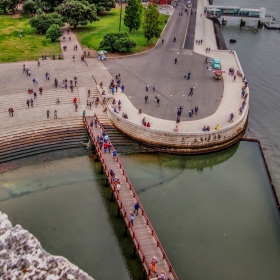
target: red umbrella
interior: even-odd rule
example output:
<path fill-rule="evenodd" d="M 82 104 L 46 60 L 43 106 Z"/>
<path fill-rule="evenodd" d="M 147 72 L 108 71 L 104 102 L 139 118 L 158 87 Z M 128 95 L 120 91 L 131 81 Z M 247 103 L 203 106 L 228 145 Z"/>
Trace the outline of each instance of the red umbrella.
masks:
<path fill-rule="evenodd" d="M 219 70 L 213 70 L 212 72 L 217 74 L 221 74 L 226 72 L 225 71 Z"/>

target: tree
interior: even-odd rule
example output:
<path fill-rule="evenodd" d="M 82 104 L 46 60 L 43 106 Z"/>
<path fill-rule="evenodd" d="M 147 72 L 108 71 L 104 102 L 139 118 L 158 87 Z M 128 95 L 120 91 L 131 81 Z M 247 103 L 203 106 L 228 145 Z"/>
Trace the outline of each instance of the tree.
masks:
<path fill-rule="evenodd" d="M 132 48 L 136 46 L 136 43 L 128 37 L 126 38 L 120 38 L 115 41 L 114 46 L 115 49 L 120 52 L 124 52 L 128 51 Z"/>
<path fill-rule="evenodd" d="M 59 38 L 63 34 L 60 26 L 56 24 L 52 24 L 48 29 L 46 32 L 46 37 L 47 39 L 50 38 L 52 42 L 53 42 Z"/>
<path fill-rule="evenodd" d="M 84 0 L 80 1 L 74 0 L 65 0 L 62 4 L 57 7 L 57 11 L 62 17 L 63 21 L 68 23 L 76 29 L 77 25 L 85 25 L 89 22 L 91 22 L 99 20 L 97 16 L 97 12 L 96 8 L 94 4 L 90 4 L 86 1 Z"/>
<path fill-rule="evenodd" d="M 35 16 L 37 9 L 40 9 L 42 6 L 40 2 L 41 1 L 26 0 L 28 1 L 25 1 L 22 7 L 22 12 L 25 14 L 32 14 L 30 15 Z"/>
<path fill-rule="evenodd" d="M 143 29 L 144 31 L 144 35 L 147 39 L 147 43 L 154 37 L 160 37 L 161 30 L 160 27 L 160 18 L 159 20 L 160 15 L 157 9 L 157 6 L 150 3 L 149 3 L 147 8 L 145 11 Z"/>
<path fill-rule="evenodd" d="M 101 42 L 99 47 L 102 48 L 110 48 L 111 52 L 120 51 L 120 52 L 127 51 L 131 48 L 136 46 L 136 43 L 132 40 L 129 37 L 128 33 L 126 32 L 119 32 L 115 33 L 108 33 L 106 34 Z"/>
<path fill-rule="evenodd" d="M 60 27 L 63 26 L 63 22 L 61 17 L 56 13 L 47 14 L 43 13 L 43 14 L 38 15 L 30 19 L 29 22 L 31 26 L 31 27 L 36 28 L 38 33 L 45 33 L 52 24 L 56 24 L 60 26 Z"/>
<path fill-rule="evenodd" d="M 105 11 L 110 11 L 110 9 L 115 8 L 115 1 L 111 0 L 89 0 L 90 5 L 91 4 L 94 4 L 96 7 L 98 15 L 99 14 Z"/>
<path fill-rule="evenodd" d="M 0 0 L 0 9 L 3 9 L 5 14 L 7 11 L 8 10 L 12 10 L 14 12 L 17 6 L 20 1 L 21 0 Z"/>
<path fill-rule="evenodd" d="M 129 28 L 129 32 L 131 32 L 133 30 L 137 30 L 140 28 L 141 22 L 141 16 L 142 6 L 139 2 L 138 0 L 129 0 L 127 1 L 127 5 L 125 8 L 124 24 Z"/>
<path fill-rule="evenodd" d="M 62 3 L 64 1 L 62 0 L 43 0 L 43 9 L 46 10 L 51 10 L 53 11 L 55 7 L 56 7 Z"/>

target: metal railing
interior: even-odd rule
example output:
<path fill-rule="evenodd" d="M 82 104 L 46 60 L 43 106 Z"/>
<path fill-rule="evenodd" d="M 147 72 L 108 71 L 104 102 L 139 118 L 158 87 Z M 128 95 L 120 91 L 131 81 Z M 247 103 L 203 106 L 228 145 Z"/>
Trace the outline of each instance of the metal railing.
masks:
<path fill-rule="evenodd" d="M 129 214 L 124 208 L 123 204 L 121 200 L 118 192 L 115 186 L 109 170 L 106 164 L 101 150 L 91 128 L 90 127 L 85 116 L 84 117 L 84 123 L 88 131 L 92 141 L 96 147 L 96 151 L 99 157 L 105 171 L 106 175 L 109 180 L 111 188 L 115 196 L 120 209 L 123 215 L 126 224 L 129 230 L 134 243 L 137 250 L 140 256 L 143 265 L 149 278 L 153 273 L 150 268 L 150 264 L 145 255 L 142 249 L 133 227 L 131 224 Z M 151 231 L 151 233 L 155 240 L 158 248 L 160 249 L 163 258 L 167 264 L 170 272 L 174 280 L 178 280 L 179 279 L 168 258 L 150 221 L 129 179 L 120 160 L 118 156 L 116 156 L 116 162 L 118 163 L 119 167 L 122 171 L 122 173 L 126 180 L 129 186 L 129 188 L 132 192 L 134 197 L 140 206 L 141 212 L 145 220 L 147 225 Z M 105 131 L 102 125 L 96 116 L 96 118 L 101 131 Z M 113 150 L 115 149 L 109 138 L 109 144 L 111 144 Z"/>

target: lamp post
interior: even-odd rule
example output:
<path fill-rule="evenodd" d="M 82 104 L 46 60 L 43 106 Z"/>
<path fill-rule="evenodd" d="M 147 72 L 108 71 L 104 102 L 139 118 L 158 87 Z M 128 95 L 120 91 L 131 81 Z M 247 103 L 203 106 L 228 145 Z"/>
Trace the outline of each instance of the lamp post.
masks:
<path fill-rule="evenodd" d="M 119 27 L 119 33 L 121 29 L 121 25 L 122 13 L 122 0 L 118 0 L 120 1 L 120 14 Z"/>

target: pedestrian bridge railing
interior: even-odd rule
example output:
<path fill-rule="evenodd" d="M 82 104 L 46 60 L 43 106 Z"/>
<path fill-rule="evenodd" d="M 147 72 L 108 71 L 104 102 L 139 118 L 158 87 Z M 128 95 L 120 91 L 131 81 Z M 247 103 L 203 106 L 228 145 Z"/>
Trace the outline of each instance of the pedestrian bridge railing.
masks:
<path fill-rule="evenodd" d="M 125 208 L 120 196 L 116 188 L 112 178 L 110 174 L 110 171 L 107 165 L 106 160 L 103 155 L 102 151 L 99 146 L 96 138 L 92 130 L 86 117 L 84 117 L 84 123 L 90 136 L 90 138 L 96 149 L 96 152 L 99 158 L 110 184 L 113 193 L 115 197 L 118 204 L 119 208 L 122 213 L 126 225 L 130 233 L 134 243 L 135 247 L 138 252 L 143 266 L 146 272 L 148 277 L 154 276 L 150 268 L 150 260 L 146 257 L 136 232 L 133 227 L 130 221 L 130 215 L 129 211 Z M 174 279 L 175 280 L 179 279 L 174 270 L 171 263 L 168 258 L 161 243 L 138 197 L 118 156 L 116 156 L 116 161 L 117 167 L 121 169 L 122 174 L 125 178 L 125 180 L 129 187 L 129 189 L 132 193 L 134 198 L 139 204 L 142 215 L 145 220 L 145 225 L 149 228 L 151 236 L 153 237 L 156 242 L 156 246 L 160 251 L 162 255 L 162 258 L 165 262 L 167 264 L 168 270 L 171 275 L 169 276 L 170 280 Z M 105 130 L 100 122 L 97 117 L 96 117 L 101 134 Z M 109 144 L 111 144 L 113 150 L 115 149 L 109 138 Z"/>

